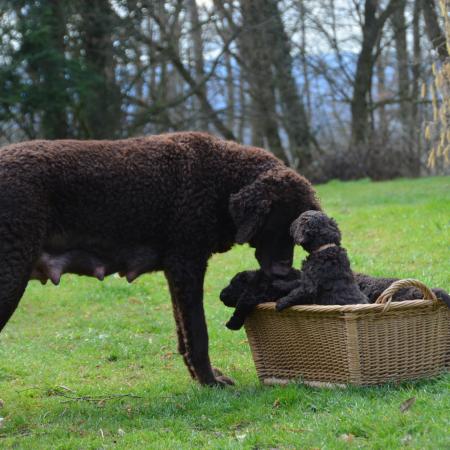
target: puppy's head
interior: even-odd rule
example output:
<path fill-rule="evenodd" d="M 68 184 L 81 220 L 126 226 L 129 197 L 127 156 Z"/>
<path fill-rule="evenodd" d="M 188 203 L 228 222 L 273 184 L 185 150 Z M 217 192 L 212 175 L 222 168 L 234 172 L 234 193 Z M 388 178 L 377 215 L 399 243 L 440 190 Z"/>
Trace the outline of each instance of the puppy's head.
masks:
<path fill-rule="evenodd" d="M 232 307 L 236 307 L 238 299 L 249 284 L 256 276 L 256 271 L 245 271 L 237 274 L 232 278 L 228 286 L 223 289 L 220 294 L 220 299 L 224 304 L 225 306 Z"/>
<path fill-rule="evenodd" d="M 321 211 L 310 210 L 303 213 L 292 223 L 290 230 L 295 243 L 302 246 L 306 251 L 311 252 L 326 244 L 333 244 L 340 245 L 341 241 L 341 234 L 336 222 Z"/>

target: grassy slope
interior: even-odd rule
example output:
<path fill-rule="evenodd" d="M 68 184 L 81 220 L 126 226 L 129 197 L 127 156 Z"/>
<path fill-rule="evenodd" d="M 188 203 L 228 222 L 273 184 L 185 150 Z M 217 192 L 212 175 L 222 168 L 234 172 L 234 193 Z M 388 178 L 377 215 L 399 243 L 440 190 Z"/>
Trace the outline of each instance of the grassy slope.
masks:
<path fill-rule="evenodd" d="M 231 332 L 222 326 L 231 312 L 218 301 L 218 293 L 235 272 L 256 266 L 249 248 L 239 247 L 226 254 L 214 256 L 210 264 L 206 284 L 206 304 L 213 362 L 236 380 L 236 387 L 224 390 L 200 388 L 190 380 L 176 349 L 173 323 L 166 285 L 161 273 L 143 277 L 131 286 L 113 277 L 103 283 L 81 278 L 67 277 L 60 287 L 44 287 L 31 283 L 18 311 L 0 337 L 0 397 L 4 402 L 0 415 L 5 418 L 0 433 L 0 447 L 11 448 L 198 448 L 371 448 L 449 448 L 450 374 L 432 381 L 375 388 L 339 390 L 317 390 L 299 385 L 282 388 L 267 388 L 259 385 L 243 331 Z M 416 179 L 373 184 L 366 181 L 347 183 L 333 182 L 318 188 L 325 209 L 338 220 L 355 269 L 376 275 L 409 276 L 420 278 L 431 285 L 450 289 L 450 178 Z M 71 389 L 81 396 L 106 396 L 112 394 L 134 394 L 140 398 L 125 397 L 98 402 L 68 401 L 58 393 L 74 394 L 60 386 Z M 417 402 L 405 413 L 399 412 L 400 403 L 414 396 Z M 354 436 L 350 444 L 341 437 L 345 434 Z"/>

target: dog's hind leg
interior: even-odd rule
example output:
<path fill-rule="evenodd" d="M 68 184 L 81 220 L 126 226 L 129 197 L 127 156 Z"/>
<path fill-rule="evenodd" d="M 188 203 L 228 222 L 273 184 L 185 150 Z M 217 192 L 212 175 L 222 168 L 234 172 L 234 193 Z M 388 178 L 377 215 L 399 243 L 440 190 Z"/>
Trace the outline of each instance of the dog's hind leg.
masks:
<path fill-rule="evenodd" d="M 15 310 L 23 294 L 29 280 L 33 267 L 33 263 L 37 260 L 45 231 L 43 226 L 42 221 L 34 221 L 32 216 L 17 215 L 4 217 L 4 214 L 0 216 L 0 330 L 3 328 Z"/>

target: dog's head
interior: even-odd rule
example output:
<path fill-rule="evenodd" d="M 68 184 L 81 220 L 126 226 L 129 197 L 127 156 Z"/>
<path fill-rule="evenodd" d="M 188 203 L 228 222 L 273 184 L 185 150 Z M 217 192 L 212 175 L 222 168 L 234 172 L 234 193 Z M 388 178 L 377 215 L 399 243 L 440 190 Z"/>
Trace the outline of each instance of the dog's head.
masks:
<path fill-rule="evenodd" d="M 302 246 L 306 251 L 311 252 L 326 244 L 333 244 L 340 245 L 341 239 L 341 234 L 336 221 L 320 211 L 315 211 L 313 210 L 302 213 L 291 225 L 291 235 L 293 238 L 295 243 Z"/>
<path fill-rule="evenodd" d="M 256 249 L 255 256 L 264 272 L 270 276 L 282 276 L 287 274 L 292 266 L 293 252 L 293 240 L 289 232 L 290 223 L 303 211 L 320 208 L 319 204 L 312 186 L 306 179 L 290 169 L 283 167 L 270 170 L 262 174 L 252 183 L 244 187 L 230 197 L 229 211 L 237 229 L 235 240 L 238 243 L 248 243 Z"/>

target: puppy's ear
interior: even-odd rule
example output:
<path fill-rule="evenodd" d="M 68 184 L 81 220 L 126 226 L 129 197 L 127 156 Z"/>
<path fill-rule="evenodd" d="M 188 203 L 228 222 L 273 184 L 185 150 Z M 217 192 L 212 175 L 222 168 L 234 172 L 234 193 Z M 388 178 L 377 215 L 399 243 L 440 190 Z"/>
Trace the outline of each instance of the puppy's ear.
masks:
<path fill-rule="evenodd" d="M 337 223 L 333 218 L 329 218 L 329 223 L 327 227 L 327 232 L 329 235 L 330 242 L 332 242 L 338 245 L 342 244 L 341 243 L 342 238 L 340 230 Z"/>
<path fill-rule="evenodd" d="M 258 179 L 236 193 L 230 196 L 229 207 L 230 214 L 236 226 L 237 230 L 235 241 L 240 244 L 249 242 L 263 225 L 267 215 L 270 211 L 272 202 L 263 183 Z"/>

